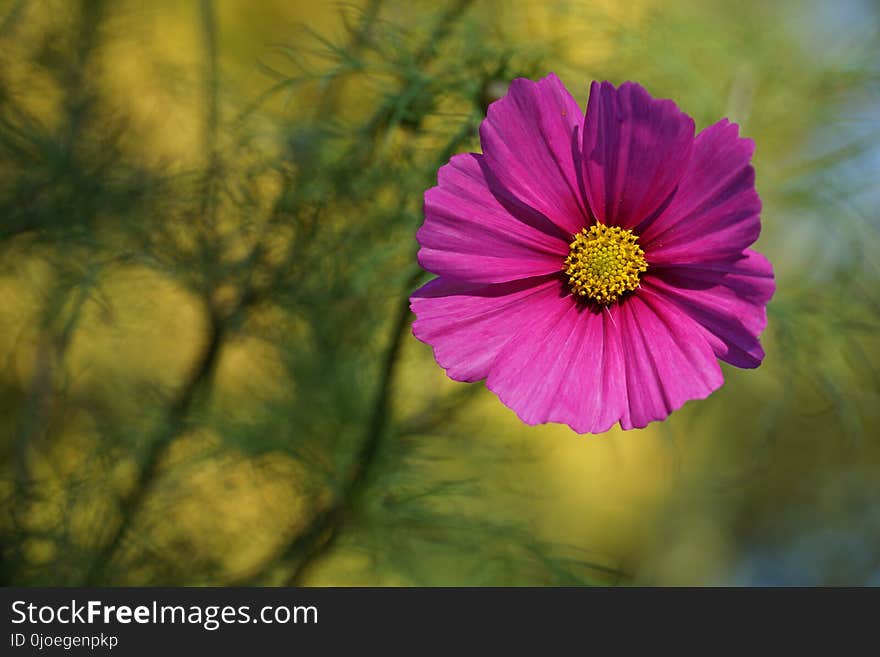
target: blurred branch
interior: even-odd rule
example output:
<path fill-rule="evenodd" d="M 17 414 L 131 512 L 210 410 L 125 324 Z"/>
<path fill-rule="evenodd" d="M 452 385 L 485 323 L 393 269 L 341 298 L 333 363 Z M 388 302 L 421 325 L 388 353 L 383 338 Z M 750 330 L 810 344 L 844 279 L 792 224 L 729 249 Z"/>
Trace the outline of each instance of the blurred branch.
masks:
<path fill-rule="evenodd" d="M 272 562 L 294 562 L 295 566 L 288 579 L 288 585 L 298 585 L 303 575 L 315 560 L 331 546 L 347 513 L 359 498 L 365 487 L 368 473 L 377 456 L 389 418 L 389 406 L 394 375 L 400 349 L 409 321 L 409 289 L 421 273 L 419 272 L 407 283 L 405 296 L 399 301 L 395 318 L 392 324 L 383 360 L 375 402 L 364 438 L 331 504 L 313 517 L 306 528 Z M 255 579 L 261 578 L 263 573 L 258 573 Z"/>
<path fill-rule="evenodd" d="M 423 66 L 429 62 L 437 53 L 437 48 L 450 34 L 455 23 L 468 8 L 473 4 L 473 0 L 456 0 L 449 7 L 440 17 L 429 36 L 424 42 L 420 50 L 416 53 L 415 62 L 418 66 Z"/>
<path fill-rule="evenodd" d="M 320 121 L 333 114 L 344 85 L 341 78 L 352 71 L 344 67 L 327 73 L 320 79 L 319 88 L 322 90 L 315 105 L 314 119 Z M 369 42 L 369 37 L 378 18 L 383 0 L 370 0 L 363 12 L 357 28 L 352 28 L 344 21 L 351 35 L 350 40 L 340 49 L 350 57 L 357 55 Z M 238 115 L 235 122 L 240 125 L 269 99 L 281 91 L 295 86 L 306 80 L 297 78 L 292 79 L 263 62 L 257 62 L 258 68 L 277 81 L 263 92 Z"/>
<path fill-rule="evenodd" d="M 54 392 L 55 372 L 61 367 L 69 340 L 62 338 L 53 339 L 49 334 L 44 343 L 38 348 L 34 365 L 34 371 L 26 397 L 15 448 L 16 460 L 13 495 L 14 503 L 10 508 L 17 535 L 12 547 L 20 554 L 21 547 L 33 533 L 25 521 L 25 513 L 34 497 L 33 490 L 38 487 L 33 475 L 30 461 L 32 454 L 49 423 Z M 79 308 L 88 294 L 80 294 L 73 315 L 79 315 Z"/>
<path fill-rule="evenodd" d="M 352 37 L 344 49 L 348 56 L 357 55 L 369 41 L 370 34 L 376 22 L 383 0 L 369 0 L 356 30 L 352 32 Z M 321 80 L 321 86 L 323 90 L 315 107 L 315 118 L 320 119 L 329 115 L 334 111 L 343 90 L 342 77 L 344 71 L 335 71 Z"/>
<path fill-rule="evenodd" d="M 398 428 L 398 435 L 404 436 L 424 434 L 432 432 L 454 418 L 479 396 L 483 390 L 482 386 L 466 385 L 438 399 L 433 399 Z"/>
<path fill-rule="evenodd" d="M 391 128 L 389 105 L 383 104 L 365 121 L 362 138 L 356 139 L 351 147 L 340 160 L 343 171 L 333 172 L 333 177 L 345 177 L 352 168 L 360 168 L 363 158 L 373 157 L 375 152 L 371 145 L 376 143 L 384 132 Z M 303 236 L 289 241 L 286 254 L 274 269 L 274 275 L 266 282 L 258 286 L 249 281 L 243 293 L 243 304 L 248 305 L 257 304 L 273 292 L 282 281 L 290 266 L 300 258 L 298 247 L 307 241 Z M 248 269 L 258 262 L 267 249 L 266 242 L 271 239 L 279 222 L 283 220 L 288 209 L 288 189 L 295 183 L 289 175 L 285 175 L 282 188 L 275 200 L 268 220 L 262 229 L 260 237 L 244 261 Z M 428 37 L 418 50 L 415 60 L 421 65 L 426 65 L 436 53 L 436 48 L 442 40 L 449 36 L 453 24 L 474 0 L 458 0 L 440 16 Z M 356 51 L 366 44 L 369 32 L 378 17 L 381 1 L 372 1 L 365 12 L 359 28 L 353 35 L 345 50 L 352 48 Z M 461 130 L 455 134 L 438 159 L 441 164 L 447 160 L 463 140 L 470 135 L 473 127 L 469 120 L 464 122 Z M 393 97 L 402 98 L 412 93 L 412 80 L 405 80 Z M 327 87 L 318 102 L 318 106 L 334 99 L 334 86 Z M 312 220 L 304 227 L 313 229 L 322 209 L 322 205 L 310 214 Z M 315 115 L 320 118 L 327 115 Z"/>
<path fill-rule="evenodd" d="M 202 393 L 210 387 L 230 321 L 243 308 L 241 300 L 231 312 L 222 314 L 215 308 L 213 300 L 208 298 L 208 335 L 203 349 L 190 376 L 169 409 L 161 430 L 152 440 L 131 493 L 122 500 L 119 507 L 120 521 L 97 553 L 85 576 L 84 585 L 99 584 L 105 571 L 109 568 L 127 535 L 154 489 L 161 467 L 174 440 L 184 431 L 191 408 Z M 214 227 L 216 218 L 219 152 L 217 148 L 218 112 L 218 97 L 216 25 L 212 0 L 202 0 L 200 7 L 207 75 L 205 90 L 206 111 L 204 121 L 206 158 L 205 179 L 202 200 L 202 216 L 210 232 Z"/>
<path fill-rule="evenodd" d="M 204 177 L 205 192 L 202 197 L 201 217 L 211 232 L 215 229 L 218 200 L 218 177 L 220 165 L 220 156 L 217 143 L 219 118 L 217 46 L 216 35 L 216 21 L 213 0 L 202 0 L 199 5 L 204 46 L 205 85 L 204 90 L 205 108 L 204 125 L 204 147 L 206 159 Z"/>
<path fill-rule="evenodd" d="M 97 554 L 84 578 L 84 585 L 91 586 L 100 584 L 104 573 L 111 564 L 123 541 L 153 490 L 169 447 L 185 428 L 187 418 L 194 403 L 209 386 L 218 362 L 226 331 L 226 324 L 211 311 L 208 337 L 200 357 L 189 378 L 170 407 L 161 431 L 152 441 L 132 491 L 119 505 L 120 521 Z"/>
<path fill-rule="evenodd" d="M 368 479 L 367 475 L 374 461 L 389 420 L 389 406 L 394 373 L 402 341 L 409 323 L 409 297 L 412 290 L 426 275 L 418 268 L 404 285 L 398 305 L 396 319 L 392 324 L 382 365 L 376 399 L 365 436 L 334 500 L 328 507 L 316 513 L 307 526 L 279 553 L 273 556 L 242 583 L 251 584 L 259 583 L 278 563 L 294 562 L 294 569 L 287 580 L 290 585 L 298 584 L 311 564 L 332 545 L 346 514 L 358 501 Z M 445 162 L 471 133 L 474 127 L 472 120 L 467 119 L 440 152 L 437 161 L 430 168 L 431 176 L 441 162 Z"/>
<path fill-rule="evenodd" d="M 86 75 L 96 47 L 99 41 L 99 30 L 104 18 L 105 0 L 81 0 L 80 4 L 77 37 L 75 47 L 73 65 L 67 69 L 64 79 L 64 85 L 67 120 L 64 144 L 64 155 L 70 168 L 74 160 L 74 155 L 85 120 L 94 95 L 91 85 L 87 84 Z"/>
<path fill-rule="evenodd" d="M 58 277 L 44 309 L 43 324 L 32 377 L 28 386 L 15 444 L 13 495 L 16 502 L 11 514 L 18 533 L 15 547 L 16 551 L 34 533 L 19 517 L 29 506 L 35 485 L 29 462 L 51 420 L 53 404 L 57 395 L 57 373 L 63 369 L 64 361 L 84 308 L 104 263 L 92 263 L 80 280 L 70 283 L 69 276 L 78 277 L 82 272 L 60 268 L 55 272 Z M 83 0 L 78 6 L 74 49 L 70 63 L 64 67 L 60 80 L 64 95 L 64 116 L 61 133 L 57 135 L 60 146 L 61 166 L 54 171 L 48 187 L 59 183 L 62 177 L 76 171 L 75 151 L 79 135 L 88 115 L 92 96 L 84 77 L 99 41 L 99 28 L 103 20 L 104 0 Z M 0 38 L 8 36 L 23 13 L 26 2 L 17 2 L 0 24 Z M 4 237 L 9 238 L 34 226 L 24 225 L 12 228 Z M 17 136 L 15 127 L 4 121 L 2 127 Z M 29 120 L 25 113 L 15 113 L 24 120 Z"/>
<path fill-rule="evenodd" d="M 0 22 L 0 40 L 12 33 L 19 21 L 24 10 L 28 0 L 16 0 L 16 1 L 8 12 Z"/>
<path fill-rule="evenodd" d="M 216 19 L 213 0 L 200 0 L 200 10 L 205 58 L 205 90 L 206 114 L 204 125 L 206 151 L 215 157 L 217 153 L 216 143 L 219 120 L 218 89 L 219 85 L 218 74 L 216 27 Z"/>

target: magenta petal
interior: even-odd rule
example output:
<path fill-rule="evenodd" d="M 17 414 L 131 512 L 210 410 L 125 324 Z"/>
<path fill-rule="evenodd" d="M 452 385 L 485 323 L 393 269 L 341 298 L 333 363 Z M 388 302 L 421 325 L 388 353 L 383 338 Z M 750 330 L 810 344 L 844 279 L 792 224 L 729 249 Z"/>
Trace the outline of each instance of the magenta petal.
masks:
<path fill-rule="evenodd" d="M 714 354 L 701 328 L 678 308 L 655 293 L 643 290 L 621 304 L 599 311 L 575 302 L 550 307 L 507 342 L 492 364 L 486 385 L 527 424 L 562 422 L 581 433 L 602 433 L 618 422 L 625 429 L 646 426 L 649 422 L 663 419 L 690 399 L 704 398 L 724 382 Z"/>
<path fill-rule="evenodd" d="M 500 183 L 521 201 L 545 216 L 569 235 L 576 233 L 587 223 L 587 213 L 579 189 L 576 161 L 577 140 L 583 123 L 583 114 L 577 103 L 557 77 L 551 74 L 537 82 L 521 78 L 513 81 L 506 96 L 492 104 L 480 128 L 480 138 L 486 163 Z"/>
<path fill-rule="evenodd" d="M 718 358 L 738 367 L 755 368 L 761 363 L 765 354 L 757 337 L 767 324 L 766 305 L 775 291 L 775 285 L 772 266 L 763 255 L 747 249 L 740 257 L 733 260 L 699 264 L 686 264 L 652 269 L 643 282 L 643 288 L 655 290 L 700 324 L 706 337 Z"/>
<path fill-rule="evenodd" d="M 568 249 L 566 235 L 541 216 L 502 196 L 503 192 L 487 178 L 482 156 L 474 154 L 455 155 L 438 173 L 438 185 L 425 193 L 425 222 L 416 235 L 421 247 L 418 258 L 422 267 L 441 276 L 479 283 L 495 283 L 558 272 Z"/>
<path fill-rule="evenodd" d="M 510 341 L 495 360 L 486 385 L 525 422 L 532 425 L 548 422 L 562 422 L 581 433 L 601 433 L 618 421 L 625 409 L 626 395 L 621 352 L 618 341 L 605 313 L 597 313 L 569 297 L 566 304 L 550 307 Z"/>
<path fill-rule="evenodd" d="M 516 333 L 561 304 L 559 279 L 555 276 L 491 285 L 477 285 L 439 278 L 429 282 L 414 293 L 410 300 L 411 307 L 417 318 L 413 325 L 413 333 L 420 340 L 432 346 L 436 360 L 453 380 L 471 382 L 486 378 L 497 354 Z"/>
<path fill-rule="evenodd" d="M 621 426 L 625 429 L 644 426 L 653 421 L 662 420 L 689 400 L 705 398 L 723 384 L 723 377 L 717 361 L 699 326 L 673 305 L 651 291 L 643 289 L 620 306 L 620 311 L 616 316 L 625 351 L 627 397 L 629 406 L 629 419 L 621 419 Z"/>
<path fill-rule="evenodd" d="M 716 260 L 738 254 L 754 242 L 759 236 L 761 203 L 755 188 L 755 173 L 749 163 L 755 147 L 751 140 L 739 138 L 737 125 L 723 120 L 700 132 L 695 141 L 693 154 L 672 201 L 656 219 L 639 231 L 641 241 L 649 255 L 649 263 L 654 264 Z"/>
<path fill-rule="evenodd" d="M 568 304 L 548 309 L 525 330 L 519 332 L 497 357 L 486 385 L 527 424 L 554 422 L 565 423 L 579 433 L 602 433 L 622 419 L 628 421 L 627 394 L 622 343 L 610 311 L 597 311 L 568 297 Z"/>
<path fill-rule="evenodd" d="M 654 99 L 638 84 L 626 82 L 616 89 L 608 82 L 592 82 L 585 120 L 582 151 L 584 192 L 596 219 L 605 224 L 633 228 L 657 210 L 672 194 L 687 165 L 693 143 L 694 122 L 671 101 Z"/>

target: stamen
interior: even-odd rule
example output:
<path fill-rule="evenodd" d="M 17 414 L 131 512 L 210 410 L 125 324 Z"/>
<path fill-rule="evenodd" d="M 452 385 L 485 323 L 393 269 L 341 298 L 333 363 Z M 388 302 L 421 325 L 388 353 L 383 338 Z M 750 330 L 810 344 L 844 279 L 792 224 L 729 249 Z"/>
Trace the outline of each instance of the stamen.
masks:
<path fill-rule="evenodd" d="M 600 304 L 608 305 L 614 302 L 623 294 L 634 290 L 638 287 L 640 274 L 648 270 L 644 252 L 637 243 L 638 237 L 632 231 L 597 223 L 575 235 L 570 245 L 570 252 L 564 263 L 564 270 L 573 293 L 582 297 L 586 297 Z"/>

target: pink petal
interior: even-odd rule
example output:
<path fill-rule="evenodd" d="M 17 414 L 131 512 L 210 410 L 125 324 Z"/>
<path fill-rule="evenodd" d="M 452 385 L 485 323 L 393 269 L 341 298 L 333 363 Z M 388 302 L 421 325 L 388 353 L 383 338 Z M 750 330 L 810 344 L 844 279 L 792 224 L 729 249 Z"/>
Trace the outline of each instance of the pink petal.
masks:
<path fill-rule="evenodd" d="M 723 377 L 717 361 L 699 326 L 673 305 L 651 290 L 642 289 L 619 306 L 620 310 L 616 317 L 625 352 L 626 383 L 629 417 L 621 420 L 621 428 L 643 427 L 653 421 L 662 420 L 689 400 L 705 398 L 723 384 Z"/>
<path fill-rule="evenodd" d="M 567 235 L 541 215 L 517 202 L 492 177 L 479 154 L 456 155 L 438 172 L 438 185 L 425 193 L 425 222 L 416 235 L 420 244 L 419 261 L 422 267 L 441 276 L 479 283 L 495 283 L 559 272 L 568 250 Z"/>
<path fill-rule="evenodd" d="M 632 228 L 650 216 L 671 196 L 687 165 L 693 143 L 694 122 L 671 101 L 654 99 L 638 84 L 626 82 L 616 89 L 608 82 L 592 82 L 583 133 L 582 158 L 584 192 L 596 219 L 605 224 Z"/>
<path fill-rule="evenodd" d="M 672 201 L 656 219 L 637 231 L 651 264 L 715 260 L 740 253 L 755 241 L 759 235 L 761 203 L 755 188 L 755 174 L 750 162 L 754 149 L 753 141 L 738 137 L 738 126 L 723 120 L 700 132 L 695 141 L 693 154 Z"/>
<path fill-rule="evenodd" d="M 599 433 L 606 430 L 620 419 L 626 408 L 626 393 L 620 344 L 609 318 L 604 312 L 598 312 L 569 298 L 567 303 L 535 317 L 533 322 L 508 342 L 493 364 L 486 385 L 527 424 L 533 425 L 548 422 L 559 422 L 567 424 L 576 431 Z"/>
<path fill-rule="evenodd" d="M 485 160 L 494 175 L 503 186 L 524 203 L 545 216 L 569 235 L 576 233 L 588 222 L 586 208 L 579 190 L 576 162 L 577 140 L 583 124 L 583 114 L 577 103 L 555 75 L 551 74 L 537 82 L 521 78 L 513 81 L 506 96 L 490 105 L 486 119 L 480 127 L 480 137 Z"/>
<path fill-rule="evenodd" d="M 717 361 L 700 327 L 679 309 L 655 293 L 641 291 L 619 304 L 600 311 L 578 303 L 554 307 L 537 317 L 506 343 L 491 366 L 487 386 L 528 425 L 560 421 L 580 433 L 602 433 L 618 422 L 625 429 L 646 426 L 649 422 L 663 419 L 690 399 L 704 398 L 721 385 L 723 380 Z"/>
<path fill-rule="evenodd" d="M 525 327 L 531 326 L 535 320 L 567 303 L 561 297 L 561 283 L 558 276 L 522 280 L 494 285 L 479 285 L 439 278 L 429 282 L 411 296 L 411 307 L 417 318 L 413 325 L 414 336 L 433 347 L 436 360 L 452 379 L 469 382 L 478 381 L 488 376 L 490 368 L 496 356 L 512 337 Z"/>
<path fill-rule="evenodd" d="M 701 325 L 702 331 L 718 358 L 738 367 L 753 368 L 760 364 L 765 354 L 757 337 L 767 324 L 766 305 L 776 290 L 772 266 L 764 256 L 752 250 L 746 250 L 741 257 L 727 261 L 652 268 L 642 282 L 642 288 L 656 291 Z"/>

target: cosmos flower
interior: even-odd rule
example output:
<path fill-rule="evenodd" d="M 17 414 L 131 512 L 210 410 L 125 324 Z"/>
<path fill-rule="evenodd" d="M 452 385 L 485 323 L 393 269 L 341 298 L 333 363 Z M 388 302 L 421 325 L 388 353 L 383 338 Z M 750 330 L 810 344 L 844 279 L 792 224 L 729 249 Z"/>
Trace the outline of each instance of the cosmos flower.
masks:
<path fill-rule="evenodd" d="M 765 356 L 757 337 L 766 325 L 766 305 L 775 289 L 772 267 L 765 257 L 748 248 L 759 236 L 761 203 L 754 186 L 753 141 L 738 137 L 738 126 L 724 119 L 695 135 L 694 121 L 671 101 L 654 99 L 639 84 L 592 83 L 585 115 L 558 78 L 552 74 L 537 82 L 515 79 L 505 97 L 492 104 L 479 130 L 483 154 L 458 154 L 439 170 L 438 185 L 425 192 L 425 220 L 417 235 L 420 266 L 439 276 L 411 295 L 415 337 L 432 346 L 436 360 L 454 381 L 482 381 L 527 424 L 561 422 L 578 432 L 601 433 L 618 422 L 625 430 L 665 418 L 689 400 L 705 398 L 724 383 L 718 359 L 739 367 L 756 368 Z"/>

